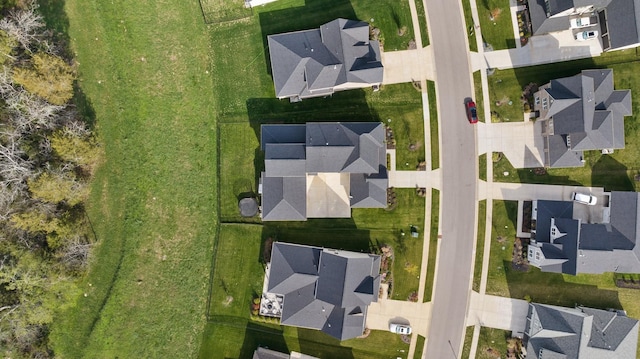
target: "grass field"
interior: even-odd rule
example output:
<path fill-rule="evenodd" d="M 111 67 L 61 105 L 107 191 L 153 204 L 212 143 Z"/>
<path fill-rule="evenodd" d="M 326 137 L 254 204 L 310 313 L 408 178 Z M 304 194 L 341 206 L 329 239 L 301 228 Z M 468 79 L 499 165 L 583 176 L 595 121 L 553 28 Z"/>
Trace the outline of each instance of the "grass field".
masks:
<path fill-rule="evenodd" d="M 515 235 L 515 228 L 517 208 L 517 201 L 494 201 L 492 231 L 491 254 L 489 266 L 487 289 L 487 294 L 523 299 L 528 295 L 533 302 L 563 306 L 573 307 L 577 304 L 595 308 L 605 309 L 612 308 L 626 310 L 629 316 L 635 318 L 640 317 L 640 304 L 637 300 L 638 292 L 632 289 L 617 288 L 614 283 L 614 274 L 590 275 L 582 274 L 575 276 L 542 272 L 536 268 L 532 267 L 526 272 L 514 271 L 511 266 L 513 239 Z M 505 238 L 505 242 L 501 243 L 496 240 L 498 236 Z"/>
<path fill-rule="evenodd" d="M 77 55 L 79 78 L 78 84 L 88 99 L 87 104 L 95 112 L 96 130 L 106 154 L 106 161 L 95 177 L 87 210 L 99 242 L 92 259 L 91 270 L 79 281 L 87 296 L 78 297 L 75 308 L 56 314 L 49 341 L 57 356 L 66 358 L 117 357 L 183 357 L 197 355 L 206 319 L 207 285 L 217 218 L 216 189 L 214 106 L 211 102 L 213 80 L 207 72 L 210 62 L 209 36 L 202 21 L 202 13 L 196 1 L 191 3 L 116 0 L 108 2 L 69 0 L 65 2 L 47 3 L 42 8 L 53 21 L 56 29 L 69 37 L 71 48 Z"/>
<path fill-rule="evenodd" d="M 484 42 L 492 46 L 494 50 L 500 50 L 516 47 L 516 41 L 513 30 L 509 5 L 509 0 L 484 0 L 479 2 L 477 7 L 481 30 Z"/>
<path fill-rule="evenodd" d="M 237 20 L 248 17 L 252 15 L 252 10 L 245 7 L 245 0 L 199 0 L 201 5 L 204 18 L 206 23 L 214 23 Z"/>

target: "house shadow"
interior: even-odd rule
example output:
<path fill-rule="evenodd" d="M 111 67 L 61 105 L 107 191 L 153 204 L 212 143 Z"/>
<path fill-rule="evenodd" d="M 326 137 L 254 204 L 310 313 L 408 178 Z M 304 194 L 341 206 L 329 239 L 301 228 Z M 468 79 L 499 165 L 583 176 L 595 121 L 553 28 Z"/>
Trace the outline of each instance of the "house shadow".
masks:
<path fill-rule="evenodd" d="M 348 19 L 357 19 L 355 12 L 349 0 L 332 0 L 329 5 L 326 0 L 306 0 L 304 6 L 295 7 L 267 12 L 262 12 L 258 14 L 262 34 L 265 59 L 267 66 L 267 72 L 271 74 L 270 62 L 268 48 L 267 36 L 281 33 L 319 28 L 319 26 L 340 17 Z"/>
<path fill-rule="evenodd" d="M 261 347 L 288 354 L 289 351 L 282 329 L 265 326 L 249 321 L 246 325 L 244 339 L 241 349 L 239 359 L 251 359 L 255 350 L 259 347 Z"/>
<path fill-rule="evenodd" d="M 604 68 L 604 65 L 597 65 L 592 58 L 585 58 L 576 60 L 559 62 L 525 67 L 518 67 L 513 69 L 515 75 L 521 89 L 531 83 L 535 83 L 540 86 L 546 84 L 552 80 L 555 79 L 577 75 L 583 70 L 590 69 Z"/>
<path fill-rule="evenodd" d="M 635 186 L 629 176 L 627 167 L 609 155 L 601 155 L 597 162 L 592 166 L 592 185 L 596 187 L 603 187 L 608 191 L 635 191 Z"/>
<path fill-rule="evenodd" d="M 323 332 L 311 329 L 297 328 L 298 340 L 300 352 L 309 355 L 315 356 L 319 358 L 329 358 L 352 359 L 354 358 L 351 347 L 341 346 L 341 341 L 328 335 Z"/>
<path fill-rule="evenodd" d="M 527 272 L 520 271 L 513 269 L 511 261 L 502 261 L 505 272 L 510 297 L 518 299 L 531 298 L 531 302 L 555 305 L 567 307 L 574 307 L 578 305 L 595 308 L 604 309 L 623 309 L 620 302 L 618 292 L 614 290 L 602 289 L 595 285 L 583 284 L 565 281 L 563 275 L 558 273 L 543 273 L 538 269 L 531 266 Z"/>
<path fill-rule="evenodd" d="M 371 231 L 357 228 L 352 218 L 341 218 L 339 219 L 309 219 L 305 221 L 293 222 L 295 221 L 283 222 L 264 222 L 263 225 L 261 241 L 261 249 L 258 260 L 264 265 L 269 261 L 270 257 L 271 244 L 276 241 L 328 248 L 366 253 L 374 253 L 380 247 L 381 243 L 374 238 L 371 238 Z"/>

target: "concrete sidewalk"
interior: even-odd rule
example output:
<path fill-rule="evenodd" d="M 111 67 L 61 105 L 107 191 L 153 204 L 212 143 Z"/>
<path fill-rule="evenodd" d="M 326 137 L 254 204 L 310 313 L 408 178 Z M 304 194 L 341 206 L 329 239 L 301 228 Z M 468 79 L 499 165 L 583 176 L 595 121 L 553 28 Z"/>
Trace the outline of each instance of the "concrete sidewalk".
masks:
<path fill-rule="evenodd" d="M 441 174 L 439 169 L 431 171 L 389 171 L 389 187 L 404 188 L 415 188 L 420 187 L 440 189 L 441 187 Z"/>

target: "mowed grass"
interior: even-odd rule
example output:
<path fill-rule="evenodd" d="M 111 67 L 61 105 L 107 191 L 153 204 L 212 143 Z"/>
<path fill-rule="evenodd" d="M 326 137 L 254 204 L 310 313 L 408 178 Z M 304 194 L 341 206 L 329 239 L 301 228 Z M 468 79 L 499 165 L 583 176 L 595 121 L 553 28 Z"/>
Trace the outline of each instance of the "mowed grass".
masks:
<path fill-rule="evenodd" d="M 470 359 L 470 355 L 472 340 L 473 338 L 474 326 L 467 326 L 465 330 L 465 334 L 461 356 L 460 355 L 461 359 Z"/>
<path fill-rule="evenodd" d="M 480 290 L 480 286 L 482 273 L 482 267 L 483 261 L 485 240 L 486 220 L 486 212 L 487 200 L 481 200 L 478 204 L 478 222 L 477 239 L 475 259 L 474 270 L 473 285 L 472 289 L 477 292 L 481 291 Z"/>
<path fill-rule="evenodd" d="M 470 51 L 477 52 L 478 48 L 475 33 L 475 25 L 472 16 L 470 1 L 468 0 L 462 0 L 462 5 L 464 13 L 465 19 L 465 23 L 468 37 L 469 47 Z"/>
<path fill-rule="evenodd" d="M 87 1 L 67 0 L 63 12 L 56 15 L 63 31 L 68 29 L 70 44 L 77 57 L 79 77 L 78 83 L 95 112 L 97 134 L 106 154 L 106 161 L 96 174 L 87 211 L 99 241 L 88 274 L 79 281 L 87 295 L 78 298 L 75 308 L 56 314 L 49 342 L 57 356 L 67 358 L 114 358 L 191 357 L 197 355 L 206 319 L 207 286 L 217 217 L 215 124 L 212 101 L 213 78 L 205 72 L 209 69 L 209 40 L 197 2 L 137 1 Z"/>
<path fill-rule="evenodd" d="M 424 296 L 424 302 L 428 302 L 432 300 L 433 285 L 434 281 L 438 247 L 439 232 L 439 217 L 440 191 L 432 188 L 431 220 L 429 251 L 427 273 Z"/>
<path fill-rule="evenodd" d="M 384 331 L 372 331 L 366 339 L 352 339 L 344 341 L 339 341 L 319 331 L 307 329 L 267 324 L 232 318 L 219 318 L 219 320 L 209 323 L 204 334 L 206 338 L 210 338 L 201 349 L 199 357 L 203 359 L 220 358 L 251 358 L 255 349 L 260 346 L 286 353 L 295 351 L 321 358 L 345 358 L 362 359 L 405 358 L 410 346 L 402 342 L 399 335 Z"/>
<path fill-rule="evenodd" d="M 484 107 L 484 98 L 480 70 L 473 73 L 474 86 L 475 96 L 474 102 L 475 100 L 476 105 L 478 120 L 481 122 L 485 122 Z"/>
<path fill-rule="evenodd" d="M 478 343 L 476 359 L 493 359 L 496 357 L 487 351 L 491 349 L 496 353 L 498 353 L 501 357 L 507 353 L 507 344 L 506 340 L 510 337 L 511 332 L 503 330 L 485 327 L 481 327 Z"/>
<path fill-rule="evenodd" d="M 629 316 L 635 318 L 640 318 L 640 304 L 637 290 L 617 288 L 614 283 L 614 273 L 608 273 L 597 275 L 582 274 L 575 276 L 551 273 L 544 273 L 534 267 L 530 267 L 529 271 L 523 272 L 513 270 L 511 265 L 513 241 L 515 237 L 517 206 L 517 201 L 494 201 L 492 231 L 491 252 L 488 275 L 487 294 L 491 294 L 519 299 L 524 299 L 526 295 L 534 302 L 569 307 L 573 307 L 577 304 L 589 307 L 604 309 L 613 308 L 626 310 Z M 497 241 L 498 235 L 506 239 L 503 244 Z"/>
<path fill-rule="evenodd" d="M 437 106 L 437 100 L 436 95 L 435 82 L 431 81 L 427 81 L 427 95 L 429 103 L 428 107 L 429 109 L 430 129 L 431 151 L 431 169 L 438 169 L 439 167 L 440 156 L 439 149 L 439 128 Z"/>
<path fill-rule="evenodd" d="M 214 23 L 241 19 L 252 15 L 252 10 L 249 8 L 245 8 L 245 0 L 199 0 L 201 5 L 204 18 L 207 23 Z"/>
<path fill-rule="evenodd" d="M 477 7 L 482 35 L 484 42 L 492 46 L 494 50 L 499 50 L 512 48 L 516 48 L 516 41 L 511 20 L 510 4 L 509 0 L 484 0 L 479 2 Z"/>

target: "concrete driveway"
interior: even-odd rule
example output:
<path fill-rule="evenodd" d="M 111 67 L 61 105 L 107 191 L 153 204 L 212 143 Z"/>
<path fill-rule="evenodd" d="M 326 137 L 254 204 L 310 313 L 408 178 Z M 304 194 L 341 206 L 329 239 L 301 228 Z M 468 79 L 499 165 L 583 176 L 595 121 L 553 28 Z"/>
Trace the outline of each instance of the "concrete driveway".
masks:
<path fill-rule="evenodd" d="M 383 84 L 393 84 L 417 81 L 426 79 L 433 80 L 435 79 L 434 69 L 432 63 L 433 54 L 430 45 L 422 49 L 382 52 L 381 57 L 384 71 L 383 76 Z"/>
<path fill-rule="evenodd" d="M 493 152 L 502 152 L 515 168 L 534 168 L 543 166 L 543 158 L 544 144 L 542 136 L 538 135 L 541 133 L 541 122 L 526 121 L 524 122 L 486 123 L 478 123 L 478 154 Z"/>
<path fill-rule="evenodd" d="M 481 295 L 476 292 L 472 292 L 470 306 L 466 324 L 469 326 L 478 324 L 485 327 L 513 331 L 512 335 L 521 337 L 526 327 L 526 319 L 528 311 L 528 302 L 521 300 L 490 295 Z"/>
<path fill-rule="evenodd" d="M 379 301 L 369 305 L 367 312 L 366 323 L 366 327 L 373 330 L 380 330 L 387 331 L 391 322 L 411 325 L 413 332 L 427 337 L 427 329 L 431 316 L 431 303 L 421 303 L 384 299 L 379 299 Z"/>

